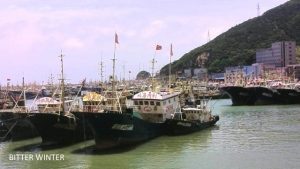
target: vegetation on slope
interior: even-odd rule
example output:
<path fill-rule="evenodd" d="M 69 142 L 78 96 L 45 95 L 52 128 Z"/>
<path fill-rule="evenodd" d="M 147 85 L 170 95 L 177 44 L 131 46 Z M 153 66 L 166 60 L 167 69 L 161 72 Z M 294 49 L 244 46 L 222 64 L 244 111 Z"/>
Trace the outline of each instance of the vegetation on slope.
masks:
<path fill-rule="evenodd" d="M 243 65 L 247 65 L 255 63 L 255 59 L 256 49 L 263 48 L 269 48 L 273 42 L 280 41 L 295 41 L 299 46 L 300 42 L 300 0 L 291 0 L 284 4 L 268 11 L 261 16 L 249 20 L 230 29 L 205 45 L 198 47 L 185 54 L 178 60 L 172 63 L 172 73 L 188 68 L 194 68 L 198 66 L 196 60 L 198 56 L 205 52 L 209 52 L 209 56 L 207 61 L 204 66 L 207 67 L 209 72 L 223 72 L 225 67 Z M 168 64 L 161 69 L 161 74 L 168 75 Z"/>

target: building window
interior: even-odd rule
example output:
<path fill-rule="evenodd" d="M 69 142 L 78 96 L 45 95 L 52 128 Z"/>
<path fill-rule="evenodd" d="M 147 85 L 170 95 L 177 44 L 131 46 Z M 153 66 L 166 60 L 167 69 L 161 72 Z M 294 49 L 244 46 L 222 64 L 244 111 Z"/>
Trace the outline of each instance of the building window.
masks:
<path fill-rule="evenodd" d="M 143 101 L 139 101 L 139 105 L 143 105 Z"/>
<path fill-rule="evenodd" d="M 156 106 L 160 106 L 160 102 L 156 102 Z"/>
<path fill-rule="evenodd" d="M 150 105 L 154 105 L 154 101 L 150 101 Z"/>
<path fill-rule="evenodd" d="M 134 104 L 137 105 L 138 105 L 138 101 L 134 101 Z"/>
<path fill-rule="evenodd" d="M 145 106 L 146 105 L 149 105 L 149 102 L 148 101 L 144 101 Z"/>

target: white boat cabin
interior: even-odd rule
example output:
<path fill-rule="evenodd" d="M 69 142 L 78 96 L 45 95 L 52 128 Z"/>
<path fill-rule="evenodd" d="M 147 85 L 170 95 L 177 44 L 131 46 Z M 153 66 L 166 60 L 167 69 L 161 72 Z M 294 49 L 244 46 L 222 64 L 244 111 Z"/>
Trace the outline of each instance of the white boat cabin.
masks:
<path fill-rule="evenodd" d="M 158 93 L 150 91 L 143 91 L 133 96 L 132 100 L 133 100 L 136 113 L 137 112 L 139 112 L 143 119 L 146 120 L 153 122 L 164 122 L 166 119 L 171 118 L 172 114 L 174 113 L 176 108 L 178 107 L 179 101 L 179 92 L 170 93 L 164 92 L 160 92 Z"/>
<path fill-rule="evenodd" d="M 211 110 L 209 109 L 206 101 L 202 100 L 200 105 L 197 105 L 197 107 L 194 107 L 182 108 L 182 112 L 174 114 L 174 119 L 177 119 L 189 121 L 195 121 L 206 122 L 210 121 L 212 117 L 211 114 Z"/>
<path fill-rule="evenodd" d="M 43 113 L 49 113 L 60 112 L 62 109 L 62 102 L 54 99 L 50 97 L 42 97 L 35 102 L 37 106 L 38 110 L 38 112 Z M 71 107 L 73 100 L 66 100 L 64 106 L 65 110 L 69 110 L 70 106 Z"/>

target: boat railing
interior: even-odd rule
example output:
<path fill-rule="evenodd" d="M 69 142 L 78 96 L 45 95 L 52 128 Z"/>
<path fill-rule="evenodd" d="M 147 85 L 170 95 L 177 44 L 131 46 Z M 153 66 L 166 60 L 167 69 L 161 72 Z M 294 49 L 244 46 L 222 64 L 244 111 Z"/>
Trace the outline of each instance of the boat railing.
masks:
<path fill-rule="evenodd" d="M 13 108 L 13 112 L 20 113 L 28 113 L 29 111 L 28 107 L 26 106 L 17 106 L 19 107 Z"/>
<path fill-rule="evenodd" d="M 85 105 L 82 107 L 82 111 L 85 112 L 103 112 L 104 110 L 104 106 L 102 105 Z"/>
<path fill-rule="evenodd" d="M 60 112 L 61 110 L 61 108 L 59 107 L 47 107 L 49 106 L 46 107 L 38 108 L 38 112 L 41 113 L 45 113 L 56 112 Z"/>

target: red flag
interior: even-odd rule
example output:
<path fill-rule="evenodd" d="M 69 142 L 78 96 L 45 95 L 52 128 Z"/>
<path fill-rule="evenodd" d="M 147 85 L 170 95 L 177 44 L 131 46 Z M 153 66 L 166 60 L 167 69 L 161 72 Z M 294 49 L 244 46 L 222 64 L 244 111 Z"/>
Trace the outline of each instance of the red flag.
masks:
<path fill-rule="evenodd" d="M 162 46 L 160 45 L 156 45 L 156 50 L 161 50 L 162 48 Z"/>
<path fill-rule="evenodd" d="M 172 43 L 171 45 L 170 52 L 170 56 L 173 56 Z"/>
<path fill-rule="evenodd" d="M 117 33 L 115 33 L 115 43 L 118 44 L 119 44 L 118 37 Z"/>

